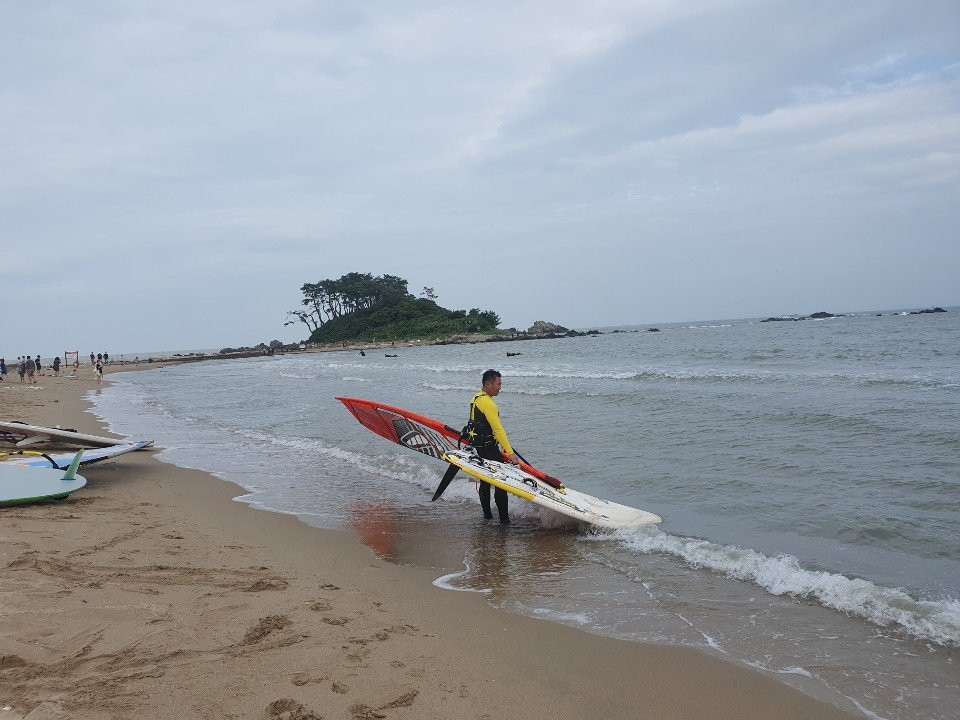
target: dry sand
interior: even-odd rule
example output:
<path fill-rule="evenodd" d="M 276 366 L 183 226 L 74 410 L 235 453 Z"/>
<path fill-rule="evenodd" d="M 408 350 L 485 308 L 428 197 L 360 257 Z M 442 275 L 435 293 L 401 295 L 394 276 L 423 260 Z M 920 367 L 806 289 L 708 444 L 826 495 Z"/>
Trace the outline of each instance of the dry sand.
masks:
<path fill-rule="evenodd" d="M 693 650 L 625 642 L 495 610 L 479 595 L 438 590 L 427 573 L 382 562 L 350 533 L 310 528 L 293 517 L 256 510 L 231 500 L 244 490 L 204 473 L 164 464 L 142 451 L 84 469 L 89 485 L 63 502 L 0 509 L 0 718 L 288 718 L 513 718 L 800 719 L 853 717 L 764 676 Z M 8 381 L 0 385 L 0 417 L 106 434 L 82 396 L 96 385 L 87 366 L 79 379 L 38 377 L 40 390 Z"/>

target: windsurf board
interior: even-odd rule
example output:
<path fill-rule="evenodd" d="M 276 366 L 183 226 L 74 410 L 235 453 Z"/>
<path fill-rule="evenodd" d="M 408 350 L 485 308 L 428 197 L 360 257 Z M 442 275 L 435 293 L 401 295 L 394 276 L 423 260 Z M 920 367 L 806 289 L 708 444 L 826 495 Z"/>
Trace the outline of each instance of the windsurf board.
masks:
<path fill-rule="evenodd" d="M 527 470 L 528 464 L 516 466 L 509 463 L 481 459 L 472 448 L 459 442 L 459 433 L 441 422 L 400 408 L 370 401 L 339 397 L 339 399 L 364 426 L 386 439 L 458 467 L 472 477 L 500 488 L 514 495 L 567 516 L 606 528 L 613 528 L 660 523 L 662 518 L 652 513 L 598 498 L 563 486 L 557 487 Z M 555 479 L 538 470 L 538 474 Z"/>
<path fill-rule="evenodd" d="M 65 472 L 61 469 L 24 467 L 0 462 L 0 505 L 16 505 L 63 498 L 85 486 L 87 482 L 85 478 L 75 474 L 75 467 Z"/>
<path fill-rule="evenodd" d="M 653 513 L 598 498 L 568 487 L 561 493 L 513 464 L 482 459 L 474 451 L 450 450 L 442 458 L 447 462 L 458 467 L 470 476 L 561 514 L 598 526 L 612 529 L 638 525 L 659 523 L 663 520 Z"/>
<path fill-rule="evenodd" d="M 18 447 L 27 447 L 43 443 L 47 443 L 81 447 L 107 447 L 124 443 L 123 440 L 79 433 L 73 430 L 46 427 L 17 422 L 0 422 L 0 440 L 14 443 Z"/>
<path fill-rule="evenodd" d="M 54 452 L 44 453 L 32 450 L 21 450 L 12 452 L 0 452 L 0 466 L 9 465 L 16 465 L 21 467 L 44 468 L 64 468 L 74 459 L 76 452 Z M 149 440 L 132 443 L 123 443 L 104 448 L 88 449 L 80 451 L 81 457 L 79 465 L 85 466 L 151 446 L 153 441 Z"/>

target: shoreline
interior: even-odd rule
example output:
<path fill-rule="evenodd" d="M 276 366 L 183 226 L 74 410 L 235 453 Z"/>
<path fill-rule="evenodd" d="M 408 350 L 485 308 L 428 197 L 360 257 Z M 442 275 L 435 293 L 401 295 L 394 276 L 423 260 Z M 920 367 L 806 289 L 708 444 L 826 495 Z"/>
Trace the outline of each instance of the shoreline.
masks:
<path fill-rule="evenodd" d="M 89 485 L 64 502 L 3 509 L 0 636 L 0 707 L 0 718 L 143 717 L 300 717 L 491 717 L 826 718 L 856 718 L 767 676 L 693 649 L 642 644 L 589 634 L 581 630 L 492 608 L 482 595 L 441 590 L 430 572 L 382 561 L 351 532 L 315 528 L 290 515 L 264 511 L 233 499 L 247 493 L 242 487 L 203 472 L 163 463 L 143 451 L 84 469 Z M 94 381 L 49 378 L 43 392 L 3 391 L 5 418 L 64 425 L 99 434 L 106 432 L 84 398 Z"/>

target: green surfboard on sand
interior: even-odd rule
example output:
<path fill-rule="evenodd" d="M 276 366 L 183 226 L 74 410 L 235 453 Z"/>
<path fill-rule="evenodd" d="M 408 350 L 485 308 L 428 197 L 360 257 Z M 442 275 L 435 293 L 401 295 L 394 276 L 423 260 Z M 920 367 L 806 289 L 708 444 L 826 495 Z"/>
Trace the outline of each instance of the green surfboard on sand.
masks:
<path fill-rule="evenodd" d="M 32 468 L 9 464 L 0 463 L 0 506 L 28 504 L 63 498 L 85 486 L 87 481 L 81 476 L 75 474 L 83 453 L 78 452 L 67 470 L 47 468 Z"/>

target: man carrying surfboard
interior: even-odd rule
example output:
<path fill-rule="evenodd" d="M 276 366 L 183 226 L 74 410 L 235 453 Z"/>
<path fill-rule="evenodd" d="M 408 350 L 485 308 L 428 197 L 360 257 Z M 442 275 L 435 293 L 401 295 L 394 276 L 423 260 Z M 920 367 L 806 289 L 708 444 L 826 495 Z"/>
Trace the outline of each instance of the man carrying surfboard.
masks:
<path fill-rule="evenodd" d="M 503 462 L 499 446 L 510 463 L 519 464 L 520 459 L 513 450 L 506 433 L 499 419 L 499 409 L 493 399 L 499 394 L 502 384 L 501 374 L 497 370 L 489 369 L 482 374 L 482 391 L 476 394 L 471 402 L 469 420 L 464 439 L 474 447 L 480 457 L 489 460 Z M 498 511 L 501 524 L 509 524 L 508 505 L 508 493 L 499 487 L 494 490 L 494 498 Z M 492 519 L 490 499 L 491 485 L 480 481 L 478 490 L 484 518 Z"/>

